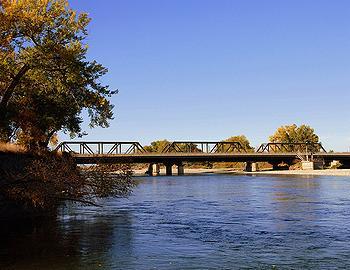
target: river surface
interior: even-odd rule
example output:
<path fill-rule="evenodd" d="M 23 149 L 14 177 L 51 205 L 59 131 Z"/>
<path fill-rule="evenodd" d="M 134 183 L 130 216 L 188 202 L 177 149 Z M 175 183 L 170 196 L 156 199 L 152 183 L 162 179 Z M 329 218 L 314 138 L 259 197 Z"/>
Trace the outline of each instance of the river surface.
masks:
<path fill-rule="evenodd" d="M 0 269 L 159 269 L 343 269 L 350 268 L 350 177 L 304 177 L 211 175 L 156 177 L 138 178 L 139 184 L 129 198 L 103 200 L 101 208 L 74 206 L 66 208 L 55 221 L 44 221 L 28 226 L 24 224 L 13 225 L 1 232 L 0 247 Z"/>

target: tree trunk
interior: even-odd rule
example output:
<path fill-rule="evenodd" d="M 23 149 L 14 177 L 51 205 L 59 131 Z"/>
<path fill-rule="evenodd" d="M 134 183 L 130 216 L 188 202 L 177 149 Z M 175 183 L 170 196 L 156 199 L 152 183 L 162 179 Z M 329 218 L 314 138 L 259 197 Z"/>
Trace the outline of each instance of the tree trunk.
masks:
<path fill-rule="evenodd" d="M 19 71 L 5 90 L 1 98 L 0 103 L 0 140 L 9 140 L 9 131 L 7 115 L 8 108 L 8 104 L 13 94 L 16 87 L 20 82 L 21 79 L 30 68 L 29 65 L 26 64 L 22 66 L 22 67 Z"/>

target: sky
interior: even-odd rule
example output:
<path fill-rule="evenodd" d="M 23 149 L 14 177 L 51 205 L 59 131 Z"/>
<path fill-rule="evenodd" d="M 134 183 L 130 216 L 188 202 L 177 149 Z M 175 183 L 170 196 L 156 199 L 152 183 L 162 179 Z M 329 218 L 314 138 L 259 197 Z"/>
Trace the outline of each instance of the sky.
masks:
<path fill-rule="evenodd" d="M 236 135 L 245 134 L 255 147 L 266 141 L 279 126 L 290 124 L 307 124 L 313 127 L 327 150 L 348 151 L 350 145 L 350 1 L 346 0 L 198 0 L 71 0 L 69 5 L 80 12 L 87 12 L 91 18 L 87 42 L 89 46 L 88 59 L 98 61 L 109 69 L 109 73 L 101 81 L 120 92 L 112 98 L 115 116 L 108 129 L 97 128 L 92 130 L 87 127 L 88 118 L 83 127 L 89 133 L 82 140 L 127 141 L 138 141 L 145 145 L 157 139 L 180 140 L 221 140 Z M 69 136 L 61 135 L 61 140 L 67 140 Z"/>

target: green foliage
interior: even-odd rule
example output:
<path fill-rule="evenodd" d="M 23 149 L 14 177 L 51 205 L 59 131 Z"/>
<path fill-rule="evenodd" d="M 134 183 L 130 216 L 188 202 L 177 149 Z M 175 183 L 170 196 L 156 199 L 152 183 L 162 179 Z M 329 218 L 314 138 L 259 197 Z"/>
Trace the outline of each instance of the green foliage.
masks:
<path fill-rule="evenodd" d="M 332 169 L 338 169 L 342 167 L 344 165 L 340 162 L 338 161 L 335 161 L 331 162 L 331 163 L 329 168 Z"/>
<path fill-rule="evenodd" d="M 169 141 L 164 139 L 165 140 L 159 140 L 151 142 L 151 145 L 147 146 L 144 147 L 145 150 L 149 152 L 161 153 L 164 148 L 171 143 Z"/>
<path fill-rule="evenodd" d="M 302 125 L 298 127 L 296 124 L 291 124 L 293 125 L 288 125 L 279 127 L 274 134 L 275 135 L 270 136 L 270 142 L 291 143 L 300 142 L 304 142 L 304 143 L 308 142 L 317 143 L 319 142 L 319 137 L 315 134 L 314 129 L 307 125 Z"/>
<path fill-rule="evenodd" d="M 224 140 L 226 142 L 240 142 L 244 149 L 245 148 L 247 152 L 253 152 L 254 150 L 254 148 L 250 145 L 250 141 L 248 139 L 245 135 L 235 135 L 237 136 L 233 136 Z M 243 170 L 245 167 L 245 163 L 243 162 L 217 162 L 212 165 L 216 168 L 234 168 L 237 170 Z"/>
<path fill-rule="evenodd" d="M 108 99 L 117 92 L 100 83 L 101 78 L 108 70 L 95 61 L 87 61 L 87 46 L 85 42 L 87 35 L 87 28 L 90 20 L 86 13 L 78 14 L 68 6 L 68 0 L 0 0 L 0 142 L 15 142 L 33 151 L 37 155 L 22 166 L 23 170 L 0 169 L 1 180 L 0 193 L 10 200 L 46 209 L 55 206 L 61 201 L 71 200 L 86 203 L 93 203 L 96 198 L 110 196 L 120 196 L 128 193 L 133 186 L 128 169 L 121 165 L 109 165 L 91 166 L 82 173 L 67 156 L 60 157 L 46 151 L 49 141 L 54 142 L 58 130 L 68 133 L 72 136 L 83 136 L 81 112 L 86 111 L 90 118 L 90 127 L 108 127 L 108 121 L 113 118 L 112 105 Z"/>
<path fill-rule="evenodd" d="M 229 138 L 224 140 L 226 142 L 238 142 L 248 151 L 246 152 L 250 152 L 254 151 L 254 148 L 251 146 L 249 141 L 245 135 L 240 135 L 236 136 L 233 136 Z"/>
<path fill-rule="evenodd" d="M 160 140 L 152 142 L 151 145 L 147 146 L 144 147 L 146 151 L 151 152 L 161 153 L 164 149 L 166 146 L 172 144 L 169 141 L 164 139 L 165 140 Z M 191 143 L 177 143 L 176 145 L 176 152 L 201 152 L 201 151 L 198 147 L 198 145 Z M 171 153 L 173 151 L 175 151 L 175 149 L 170 149 Z"/>
<path fill-rule="evenodd" d="M 90 126 L 108 127 L 108 120 L 113 118 L 112 105 L 107 98 L 116 93 L 100 83 L 99 79 L 107 72 L 106 68 L 94 61 L 86 60 L 87 46 L 84 42 L 87 35 L 87 27 L 90 20 L 85 13 L 79 15 L 69 7 L 67 0 L 24 0 L 20 1 L 2 0 L 0 4 L 0 140 L 5 141 L 16 140 L 29 147 L 46 147 L 51 138 L 57 131 L 62 130 L 72 136 L 83 135 L 80 125 L 82 121 L 81 112 L 85 109 L 90 117 Z"/>
<path fill-rule="evenodd" d="M 319 137 L 315 134 L 314 129 L 307 125 L 300 125 L 299 127 L 295 124 L 291 124 L 293 125 L 288 125 L 279 127 L 274 134 L 275 135 L 270 136 L 270 142 L 283 143 L 319 143 Z M 316 152 L 320 151 L 320 145 L 312 146 L 311 145 L 304 149 L 312 152 Z"/>

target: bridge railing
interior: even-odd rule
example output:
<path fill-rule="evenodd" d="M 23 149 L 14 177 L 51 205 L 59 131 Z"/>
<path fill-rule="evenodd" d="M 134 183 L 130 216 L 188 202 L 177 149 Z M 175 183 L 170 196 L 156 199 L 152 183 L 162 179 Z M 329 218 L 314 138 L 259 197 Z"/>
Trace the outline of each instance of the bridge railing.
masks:
<path fill-rule="evenodd" d="M 139 142 L 88 142 L 83 141 L 79 142 L 63 142 L 58 145 L 54 151 L 69 152 L 80 154 L 88 154 L 92 155 L 97 154 L 106 154 L 104 155 L 113 154 L 129 154 L 146 153 L 146 151 Z"/>
<path fill-rule="evenodd" d="M 240 142 L 220 142 L 200 141 L 175 141 L 168 144 L 162 151 L 162 153 L 216 153 L 247 152 L 247 150 L 242 146 Z"/>
<path fill-rule="evenodd" d="M 295 143 L 267 143 L 261 144 L 259 148 L 255 151 L 258 153 L 284 153 L 282 152 L 289 153 L 312 153 L 327 152 L 321 143 L 311 143 L 297 142 Z"/>

